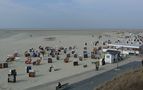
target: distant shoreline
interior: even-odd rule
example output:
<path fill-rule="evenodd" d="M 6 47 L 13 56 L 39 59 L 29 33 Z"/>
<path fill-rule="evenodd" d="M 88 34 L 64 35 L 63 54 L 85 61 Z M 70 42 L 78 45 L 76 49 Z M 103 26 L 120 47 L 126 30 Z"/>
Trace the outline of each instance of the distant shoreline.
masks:
<path fill-rule="evenodd" d="M 52 29 L 48 28 L 50 29 L 46 28 L 0 28 L 0 30 L 4 31 L 2 30 L 11 31 L 28 31 L 26 30 L 31 31 L 40 31 L 38 30 L 43 31 L 88 31 L 86 30 L 91 31 L 137 31 L 135 32 L 139 31 L 143 31 L 143 29 L 121 29 L 123 28 L 119 29 L 115 28 L 116 29 L 112 28 L 114 29 L 107 28 L 106 30 L 106 28 L 100 29 L 102 28 L 92 29 L 87 29 L 89 28 L 81 29 L 67 29 L 69 28 L 65 29 L 67 28 L 62 29 L 58 29 L 50 28 Z"/>

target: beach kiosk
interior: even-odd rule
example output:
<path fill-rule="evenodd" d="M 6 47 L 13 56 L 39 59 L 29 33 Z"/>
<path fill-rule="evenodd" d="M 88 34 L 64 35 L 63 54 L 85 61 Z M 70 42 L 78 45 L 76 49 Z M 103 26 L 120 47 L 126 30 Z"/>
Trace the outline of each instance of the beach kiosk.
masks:
<path fill-rule="evenodd" d="M 118 61 L 120 56 L 120 51 L 111 50 L 107 50 L 105 56 L 105 63 L 113 63 Z"/>

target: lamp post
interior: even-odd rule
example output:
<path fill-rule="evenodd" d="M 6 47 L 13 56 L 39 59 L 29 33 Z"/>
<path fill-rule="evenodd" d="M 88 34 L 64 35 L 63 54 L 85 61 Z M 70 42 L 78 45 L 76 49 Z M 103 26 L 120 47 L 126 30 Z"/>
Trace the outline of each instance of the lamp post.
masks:
<path fill-rule="evenodd" d="M 115 70 L 120 70 L 118 66 L 118 60 L 117 58 L 117 62 Z"/>
<path fill-rule="evenodd" d="M 117 67 L 116 67 L 118 70 L 118 58 L 117 61 Z"/>
<path fill-rule="evenodd" d="M 119 68 L 119 64 L 118 61 L 119 63 L 119 58 L 117 58 L 117 64 L 115 71 L 116 70 L 120 70 Z M 118 56 L 117 57 L 120 55 L 118 53 Z"/>

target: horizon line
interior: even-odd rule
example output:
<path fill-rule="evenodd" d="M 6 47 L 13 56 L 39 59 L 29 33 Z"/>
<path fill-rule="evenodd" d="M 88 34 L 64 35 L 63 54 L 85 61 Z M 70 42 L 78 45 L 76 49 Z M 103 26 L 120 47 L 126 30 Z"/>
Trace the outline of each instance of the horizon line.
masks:
<path fill-rule="evenodd" d="M 143 28 L 0 28 L 0 30 L 143 30 Z"/>

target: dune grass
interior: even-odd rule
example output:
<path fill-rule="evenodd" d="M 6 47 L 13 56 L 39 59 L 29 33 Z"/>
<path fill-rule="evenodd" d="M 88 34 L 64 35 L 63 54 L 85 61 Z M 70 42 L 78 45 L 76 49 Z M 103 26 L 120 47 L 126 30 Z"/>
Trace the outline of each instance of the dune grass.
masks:
<path fill-rule="evenodd" d="M 134 71 L 130 71 L 124 74 L 119 76 L 120 77 L 117 77 L 112 80 L 107 82 L 103 85 L 99 87 L 96 89 L 94 90 L 143 90 L 143 68 L 141 68 L 139 69 Z"/>

